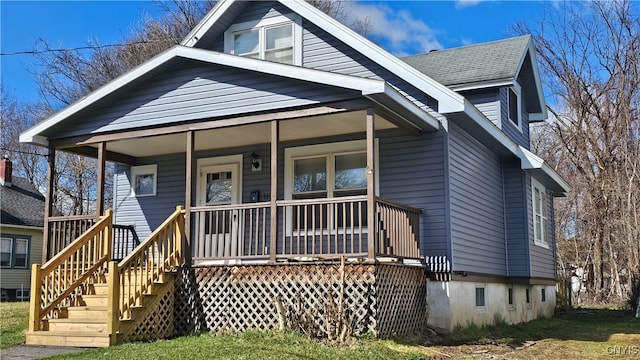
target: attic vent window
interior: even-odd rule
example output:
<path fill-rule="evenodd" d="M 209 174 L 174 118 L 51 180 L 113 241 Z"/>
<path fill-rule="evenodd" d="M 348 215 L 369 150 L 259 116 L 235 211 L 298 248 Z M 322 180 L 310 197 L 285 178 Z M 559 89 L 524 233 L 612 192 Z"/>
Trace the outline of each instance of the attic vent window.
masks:
<path fill-rule="evenodd" d="M 288 64 L 301 65 L 301 37 L 302 32 L 300 24 L 300 18 L 290 15 L 272 18 L 264 19 L 259 21 L 236 24 L 232 25 L 225 33 L 225 52 L 236 55 L 266 60 Z"/>

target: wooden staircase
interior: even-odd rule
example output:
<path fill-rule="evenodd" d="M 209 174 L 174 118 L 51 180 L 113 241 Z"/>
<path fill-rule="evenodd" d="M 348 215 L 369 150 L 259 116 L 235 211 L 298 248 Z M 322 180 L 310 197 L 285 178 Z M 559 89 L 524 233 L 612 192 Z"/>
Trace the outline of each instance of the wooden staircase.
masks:
<path fill-rule="evenodd" d="M 141 322 L 148 321 L 149 314 L 158 310 L 158 300 L 173 290 L 174 273 L 165 273 L 163 277 L 154 283 L 142 296 L 139 305 L 132 306 L 130 318 L 120 321 L 119 330 L 115 335 L 114 342 L 108 330 L 109 307 L 109 288 L 107 282 L 90 284 L 87 288 L 87 294 L 83 294 L 77 297 L 77 305 L 58 308 L 58 318 L 43 320 L 43 331 L 27 331 L 26 343 L 30 345 L 42 345 L 80 347 L 105 347 L 131 340 L 140 340 L 146 337 L 135 331 Z M 172 333 L 171 329 L 158 328 L 156 332 Z M 154 338 L 161 338 L 161 334 L 155 334 Z M 125 283 L 125 288 L 130 285 Z"/>
<path fill-rule="evenodd" d="M 32 290 L 29 329 L 26 334 L 26 344 L 83 347 L 106 347 L 127 341 L 160 339 L 170 336 L 173 330 L 174 273 L 181 262 L 181 243 L 184 220 L 184 210 L 179 206 L 172 216 L 121 262 L 109 261 L 110 213 L 43 266 L 35 264 L 32 271 Z"/>

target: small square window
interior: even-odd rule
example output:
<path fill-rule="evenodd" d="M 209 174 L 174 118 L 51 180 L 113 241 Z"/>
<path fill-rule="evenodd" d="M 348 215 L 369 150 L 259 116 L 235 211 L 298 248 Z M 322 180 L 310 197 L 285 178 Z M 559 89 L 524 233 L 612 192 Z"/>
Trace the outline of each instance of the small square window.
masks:
<path fill-rule="evenodd" d="M 546 302 L 546 290 L 547 289 L 543 288 L 541 290 L 541 300 L 542 302 Z"/>
<path fill-rule="evenodd" d="M 476 286 L 475 291 L 475 303 L 477 308 L 483 309 L 487 308 L 486 307 L 485 288 L 483 287 Z"/>
<path fill-rule="evenodd" d="M 157 165 L 146 165 L 144 166 L 136 166 L 131 168 L 131 190 L 132 196 L 138 197 L 147 196 L 152 196 L 156 195 L 157 179 Z"/>

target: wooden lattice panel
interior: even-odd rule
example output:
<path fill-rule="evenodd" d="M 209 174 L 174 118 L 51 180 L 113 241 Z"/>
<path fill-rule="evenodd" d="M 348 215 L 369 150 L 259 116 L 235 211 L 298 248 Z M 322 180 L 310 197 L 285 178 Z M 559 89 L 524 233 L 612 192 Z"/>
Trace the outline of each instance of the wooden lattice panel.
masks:
<path fill-rule="evenodd" d="M 415 332 L 425 328 L 427 321 L 427 296 L 426 285 L 427 279 L 424 267 L 381 264 L 376 266 L 376 297 L 378 301 L 376 336 L 381 337 L 387 337 Z"/>
<path fill-rule="evenodd" d="M 147 340 L 155 340 L 168 338 L 174 334 L 174 296 L 175 292 L 174 287 L 170 282 L 162 285 L 164 291 L 159 292 L 154 300 L 145 305 L 144 311 L 138 315 L 140 320 L 136 319 L 133 328 L 124 330 L 122 340 L 125 342 Z"/>
<path fill-rule="evenodd" d="M 182 269 L 176 279 L 176 293 L 181 295 L 175 301 L 176 334 L 186 334 L 196 331 L 243 331 L 249 329 L 270 329 L 278 327 L 278 314 L 276 306 L 276 298 L 283 304 L 288 319 L 303 317 L 313 322 L 313 327 L 326 332 L 330 296 L 337 304 L 339 297 L 342 279 L 340 264 L 322 264 L 249 265 L 227 266 L 201 266 Z M 426 279 L 422 267 L 388 266 L 365 264 L 346 264 L 344 268 L 344 297 L 346 318 L 355 334 L 370 332 L 383 335 L 405 332 L 409 329 L 415 329 L 426 310 Z M 409 323 L 402 323 L 403 317 L 410 317 Z M 412 307 L 394 310 L 394 306 Z M 390 318 L 396 313 L 401 319 Z M 411 279 L 403 279 L 407 275 Z"/>

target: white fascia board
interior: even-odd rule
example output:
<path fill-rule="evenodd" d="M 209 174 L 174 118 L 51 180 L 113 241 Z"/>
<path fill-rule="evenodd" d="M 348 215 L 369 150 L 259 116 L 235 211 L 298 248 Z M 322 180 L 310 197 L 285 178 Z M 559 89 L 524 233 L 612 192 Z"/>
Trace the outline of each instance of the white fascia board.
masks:
<path fill-rule="evenodd" d="M 452 90 L 417 70 L 347 27 L 336 20 L 321 12 L 303 0 L 278 0 L 284 5 L 337 38 L 343 41 L 354 49 L 435 99 L 439 101 L 439 113 L 445 113 L 460 112 L 464 110 L 464 98 Z"/>
<path fill-rule="evenodd" d="M 545 111 L 541 113 L 530 113 L 529 116 L 529 122 L 541 122 L 546 121 L 548 117 L 547 114 L 546 109 L 545 107 Z"/>
<path fill-rule="evenodd" d="M 208 12 L 205 16 L 191 31 L 181 42 L 180 45 L 192 47 L 208 30 L 229 8 L 235 1 L 228 1 L 222 0 L 217 2 L 213 9 Z"/>
<path fill-rule="evenodd" d="M 473 119 L 481 128 L 488 133 L 502 145 L 512 153 L 515 155 L 518 155 L 518 145 L 512 140 L 499 128 L 491 121 L 479 110 L 471 103 L 465 99 L 465 113 Z"/>
<path fill-rule="evenodd" d="M 471 83 L 467 83 L 459 85 L 455 85 L 449 86 L 452 90 L 457 91 L 461 91 L 481 89 L 496 87 L 509 86 L 513 86 L 515 82 L 515 79 L 505 79 L 503 80 L 496 80 L 486 81 Z"/>
<path fill-rule="evenodd" d="M 390 99 L 410 112 L 415 116 L 425 122 L 427 125 L 435 130 L 439 129 L 440 122 L 426 111 L 420 108 L 410 101 L 404 96 L 399 93 L 396 89 L 387 84 L 386 83 L 384 94 Z M 367 94 L 363 93 L 364 96 L 371 95 L 375 94 Z M 388 110 L 393 111 L 393 108 Z"/>
<path fill-rule="evenodd" d="M 541 158 L 535 154 L 521 146 L 518 146 L 518 155 L 521 160 L 521 169 L 526 170 L 531 170 L 540 169 L 566 193 L 571 190 L 571 186 L 550 166 Z"/>
<path fill-rule="evenodd" d="M 386 86 L 384 81 L 364 78 L 312 69 L 296 66 L 227 54 L 206 50 L 188 47 L 179 46 L 177 49 L 177 55 L 183 57 L 204 62 L 268 74 L 292 79 L 305 81 L 353 90 L 361 91 L 363 95 L 367 94 L 384 93 Z"/>
<path fill-rule="evenodd" d="M 19 140 L 22 142 L 45 146 L 49 145 L 47 139 L 40 134 L 47 129 L 57 124 L 65 119 L 124 86 L 147 73 L 157 67 L 165 63 L 176 56 L 178 47 L 174 46 L 122 75 L 107 83 L 86 96 L 78 100 L 72 104 L 31 128 L 20 134 Z"/>

